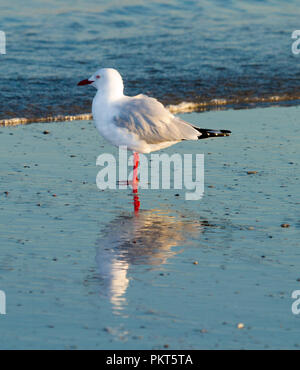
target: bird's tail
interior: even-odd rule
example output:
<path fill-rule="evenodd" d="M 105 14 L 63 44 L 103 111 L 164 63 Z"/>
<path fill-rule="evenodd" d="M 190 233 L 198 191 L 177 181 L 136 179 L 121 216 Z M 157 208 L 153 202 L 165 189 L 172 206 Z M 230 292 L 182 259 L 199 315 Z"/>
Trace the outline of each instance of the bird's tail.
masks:
<path fill-rule="evenodd" d="M 200 128 L 193 126 L 200 134 L 198 137 L 198 139 L 203 139 L 215 137 L 219 137 L 230 136 L 231 132 L 232 131 L 226 130 L 220 130 L 206 129 Z"/>

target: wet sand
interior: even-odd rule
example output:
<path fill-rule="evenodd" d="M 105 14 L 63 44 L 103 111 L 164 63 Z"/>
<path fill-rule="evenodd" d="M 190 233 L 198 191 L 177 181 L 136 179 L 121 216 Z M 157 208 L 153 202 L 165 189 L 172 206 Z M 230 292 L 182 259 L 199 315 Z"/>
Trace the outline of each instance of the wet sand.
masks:
<path fill-rule="evenodd" d="M 167 153 L 205 153 L 205 193 L 201 201 L 185 201 L 184 190 L 139 190 L 140 212 L 134 214 L 131 190 L 98 190 L 95 181 L 99 168 L 96 164 L 97 155 L 105 152 L 117 154 L 117 150 L 101 139 L 90 121 L 59 122 L 0 128 L 1 175 L 0 236 L 0 289 L 6 292 L 8 314 L 0 316 L 0 349 L 65 349 L 198 349 L 202 348 L 215 349 L 291 349 L 300 347 L 300 316 L 292 313 L 291 291 L 300 289 L 299 254 L 300 227 L 299 204 L 299 131 L 299 107 L 290 107 L 183 114 L 183 118 L 202 127 L 231 129 L 232 137 L 195 142 L 183 142 L 163 151 Z"/>

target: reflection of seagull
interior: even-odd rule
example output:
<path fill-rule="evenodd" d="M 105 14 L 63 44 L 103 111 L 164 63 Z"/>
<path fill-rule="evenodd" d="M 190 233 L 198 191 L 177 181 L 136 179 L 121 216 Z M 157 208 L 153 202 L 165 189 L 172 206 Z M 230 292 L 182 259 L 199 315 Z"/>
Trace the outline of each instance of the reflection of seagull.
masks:
<path fill-rule="evenodd" d="M 77 85 L 85 85 L 90 84 L 96 88 L 97 92 L 93 100 L 92 113 L 97 129 L 104 138 L 116 146 L 125 145 L 129 149 L 134 151 L 134 163 L 138 163 L 138 153 L 148 153 L 168 147 L 184 140 L 195 140 L 216 137 L 229 136 L 231 132 L 228 130 L 216 130 L 199 128 L 192 125 L 175 116 L 171 113 L 159 102 L 155 99 L 142 94 L 132 97 L 126 96 L 122 93 L 124 88 L 122 78 L 117 70 L 109 68 L 98 69 L 89 79 L 81 80 Z"/>
<path fill-rule="evenodd" d="M 161 265 L 166 263 L 168 258 L 176 254 L 171 248 L 186 240 L 189 235 L 202 232 L 202 223 L 188 220 L 179 216 L 172 216 L 167 212 L 163 212 L 159 210 L 146 210 L 134 215 L 121 215 L 110 223 L 104 231 L 104 237 L 98 240 L 99 247 L 97 251 L 96 260 L 99 273 L 103 281 L 104 293 L 108 296 L 115 309 L 122 309 L 126 301 L 124 296 L 130 281 L 127 276 L 127 272 L 131 264 Z"/>

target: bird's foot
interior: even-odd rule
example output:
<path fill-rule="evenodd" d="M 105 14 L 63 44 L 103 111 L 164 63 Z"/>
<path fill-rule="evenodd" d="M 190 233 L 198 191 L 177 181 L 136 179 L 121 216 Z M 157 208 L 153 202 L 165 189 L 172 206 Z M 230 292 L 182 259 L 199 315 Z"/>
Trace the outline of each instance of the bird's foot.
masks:
<path fill-rule="evenodd" d="M 132 180 L 123 180 L 117 181 L 117 185 L 122 185 L 133 186 L 139 183 L 139 179 L 137 177 L 134 181 Z"/>

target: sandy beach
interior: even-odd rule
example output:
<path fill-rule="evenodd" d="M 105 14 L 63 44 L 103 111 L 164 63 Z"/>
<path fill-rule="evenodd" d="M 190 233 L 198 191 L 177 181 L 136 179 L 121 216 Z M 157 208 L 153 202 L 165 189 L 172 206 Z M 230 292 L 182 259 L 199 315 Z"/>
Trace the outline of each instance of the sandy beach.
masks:
<path fill-rule="evenodd" d="M 205 194 L 200 201 L 185 201 L 184 190 L 139 190 L 141 204 L 138 216 L 134 214 L 131 190 L 99 190 L 96 185 L 97 168 L 96 159 L 100 153 L 117 153 L 117 149 L 106 143 L 97 133 L 92 121 L 41 123 L 0 128 L 1 182 L 0 242 L 2 249 L 0 264 L 0 289 L 6 289 L 8 315 L 1 316 L 0 349 L 162 349 L 166 348 L 187 349 L 294 349 L 300 346 L 300 316 L 292 313 L 292 291 L 300 289 L 299 254 L 300 223 L 299 214 L 299 106 L 182 114 L 182 118 L 201 127 L 224 128 L 232 131 L 232 137 L 194 142 L 183 142 L 161 152 L 168 153 L 203 153 L 205 157 Z"/>

